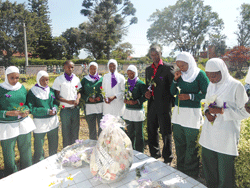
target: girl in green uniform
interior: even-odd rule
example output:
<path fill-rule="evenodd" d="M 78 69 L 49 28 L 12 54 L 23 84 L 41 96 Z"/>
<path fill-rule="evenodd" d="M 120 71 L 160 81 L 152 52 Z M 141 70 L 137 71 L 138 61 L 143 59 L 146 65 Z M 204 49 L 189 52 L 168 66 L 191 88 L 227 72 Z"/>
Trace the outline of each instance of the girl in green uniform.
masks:
<path fill-rule="evenodd" d="M 55 99 L 55 95 L 54 90 L 48 87 L 49 80 L 49 76 L 47 72 L 43 71 L 39 71 L 36 78 L 37 84 L 31 88 L 32 89 L 28 92 L 27 99 L 27 103 L 33 115 L 33 120 L 37 128 L 34 131 L 34 162 L 36 163 L 44 159 L 44 152 L 43 148 L 45 135 L 47 134 L 49 149 L 49 154 L 50 156 L 57 153 L 58 143 L 58 130 L 59 122 L 57 114 L 58 106 Z"/>
<path fill-rule="evenodd" d="M 143 122 L 145 119 L 145 115 L 143 105 L 143 101 L 144 103 L 146 99 L 145 97 L 145 93 L 147 90 L 145 83 L 138 78 L 138 74 L 137 69 L 134 65 L 131 65 L 127 68 L 128 80 L 126 83 L 126 89 L 125 87 L 126 92 L 124 102 L 126 105 L 126 107 L 123 115 L 123 119 L 125 119 L 127 126 L 128 135 L 132 142 L 133 148 L 134 149 L 143 153 L 144 149 L 143 126 Z"/>
<path fill-rule="evenodd" d="M 1 96 L 0 105 L 0 139 L 3 153 L 5 170 L 4 171 L 5 176 L 9 175 L 17 171 L 17 167 L 15 163 L 15 147 L 16 141 L 20 154 L 20 169 L 23 169 L 27 167 L 32 165 L 31 139 L 31 131 L 35 130 L 35 125 L 32 119 L 28 116 L 29 112 L 29 108 L 25 105 L 27 92 L 23 85 L 19 83 L 19 70 L 16 66 L 11 66 L 6 69 L 5 76 L 5 82 L 0 84 L 0 98 Z"/>
<path fill-rule="evenodd" d="M 103 111 L 103 98 L 102 96 L 100 86 L 101 88 L 102 84 L 103 77 L 99 76 L 97 71 L 98 69 L 98 64 L 95 62 L 91 62 L 89 65 L 89 74 L 82 79 L 81 84 L 82 86 L 81 95 L 86 104 L 85 108 L 86 120 L 88 124 L 89 130 L 89 138 L 97 141 L 97 137 L 100 133 L 101 132 L 100 125 L 100 121 L 102 117 Z M 96 121 L 98 125 L 98 135 L 97 134 L 96 125 Z"/>
<path fill-rule="evenodd" d="M 176 59 L 176 63 L 180 70 L 175 72 L 175 76 L 170 89 L 172 95 L 177 95 L 175 102 L 175 107 L 173 111 L 172 119 L 173 127 L 173 132 L 176 150 L 177 160 L 177 169 L 190 176 L 198 179 L 199 169 L 199 160 L 197 156 L 197 152 L 196 143 L 199 132 L 200 125 L 203 123 L 200 101 L 205 98 L 206 93 L 209 81 L 204 71 L 200 70 L 197 65 L 193 57 L 190 53 L 186 52 L 181 52 Z"/>

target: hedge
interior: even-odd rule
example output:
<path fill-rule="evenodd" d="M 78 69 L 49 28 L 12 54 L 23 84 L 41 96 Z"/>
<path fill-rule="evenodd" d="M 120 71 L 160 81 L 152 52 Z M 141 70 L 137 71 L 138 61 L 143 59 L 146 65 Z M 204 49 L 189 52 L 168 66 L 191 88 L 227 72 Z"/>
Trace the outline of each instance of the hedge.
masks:
<path fill-rule="evenodd" d="M 29 65 L 63 65 L 66 60 L 60 60 L 52 59 L 48 60 L 40 59 L 32 59 L 32 58 L 28 60 Z M 13 58 L 10 62 L 11 65 L 20 66 L 25 66 L 25 60 L 24 58 L 18 59 L 20 58 Z M 73 60 L 70 60 L 76 64 L 88 64 L 93 61 L 95 61 L 95 60 L 86 58 L 87 59 L 71 59 Z M 140 61 L 134 60 L 130 61 L 128 60 L 117 60 L 118 64 L 136 64 Z M 102 59 L 100 60 L 96 60 L 96 61 L 99 64 L 107 64 L 108 62 L 108 60 Z"/>

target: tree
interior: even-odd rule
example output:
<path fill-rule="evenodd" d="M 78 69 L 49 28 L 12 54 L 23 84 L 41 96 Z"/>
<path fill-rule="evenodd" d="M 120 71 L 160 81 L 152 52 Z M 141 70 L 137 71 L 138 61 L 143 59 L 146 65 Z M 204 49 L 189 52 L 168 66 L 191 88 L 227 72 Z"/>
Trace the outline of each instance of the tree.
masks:
<path fill-rule="evenodd" d="M 33 42 L 32 46 L 34 47 L 35 51 L 35 57 L 37 54 L 40 58 L 45 59 L 50 59 L 52 56 L 52 37 L 50 23 L 51 22 L 49 16 L 48 4 L 48 0 L 27 0 L 29 1 L 28 5 L 29 5 L 30 12 L 35 13 L 37 16 L 36 22 L 37 26 L 35 27 L 34 27 L 36 34 L 37 40 Z"/>
<path fill-rule="evenodd" d="M 81 33 L 79 29 L 77 28 L 73 28 L 73 27 L 69 29 L 62 33 L 62 38 L 63 36 L 66 40 L 68 44 L 66 47 L 67 53 L 66 58 L 68 59 L 72 59 L 76 54 L 78 57 L 79 53 L 79 50 L 82 49 L 82 43 L 80 39 Z"/>
<path fill-rule="evenodd" d="M 92 56 L 99 58 L 104 53 L 109 60 L 111 51 L 115 46 L 115 45 L 121 41 L 122 36 L 126 34 L 128 27 L 133 24 L 137 23 L 137 19 L 138 18 L 134 17 L 136 10 L 130 0 L 83 0 L 82 6 L 85 7 L 81 10 L 81 14 L 88 17 L 89 22 L 81 25 L 81 29 L 83 30 L 83 36 L 86 40 L 84 43 L 84 48 L 88 51 L 92 53 L 97 49 L 98 53 Z M 125 26 L 126 18 L 132 16 L 130 20 L 128 25 Z M 88 40 L 92 38 L 94 40 Z"/>
<path fill-rule="evenodd" d="M 210 37 L 209 41 L 210 45 L 215 47 L 215 54 L 218 58 L 219 57 L 225 54 L 227 46 L 226 45 L 226 40 L 225 42 L 226 37 L 225 35 L 221 35 L 220 33 L 216 34 L 211 34 Z"/>
<path fill-rule="evenodd" d="M 69 45 L 67 41 L 64 37 L 60 36 L 59 37 L 55 37 L 52 42 L 53 56 L 52 58 L 59 59 L 57 60 L 66 59 L 67 55 L 67 49 L 68 45 Z"/>
<path fill-rule="evenodd" d="M 245 4 L 245 3 L 241 5 L 240 10 L 241 8 L 240 16 L 241 16 L 239 20 L 238 21 L 238 31 L 234 33 L 237 35 L 237 39 L 239 46 L 250 46 L 250 4 Z"/>
<path fill-rule="evenodd" d="M 111 53 L 111 57 L 114 59 L 121 59 L 126 60 L 128 56 L 130 56 L 134 51 L 133 52 L 133 48 L 132 44 L 131 44 L 128 42 L 124 43 L 123 43 L 117 46 Z"/>
<path fill-rule="evenodd" d="M 211 6 L 205 6 L 202 0 L 178 0 L 175 5 L 166 7 L 162 11 L 158 10 L 150 16 L 149 21 L 152 21 L 153 23 L 150 27 L 147 32 L 147 37 L 150 42 L 159 42 L 163 44 L 168 45 L 173 42 L 175 43 L 175 50 L 192 52 L 194 56 L 199 49 L 204 40 L 206 35 L 222 29 L 224 24 L 221 18 L 220 20 L 216 12 L 212 12 Z"/>
<path fill-rule="evenodd" d="M 35 39 L 34 35 L 35 35 L 33 28 L 35 24 L 34 20 L 37 16 L 32 13 L 31 13 L 26 9 L 24 4 L 17 4 L 16 2 L 12 3 L 7 0 L 7 1 L 3 2 L 0 0 L 0 53 L 4 53 L 2 52 L 5 51 L 8 53 L 4 57 L 4 59 L 7 63 L 6 65 L 8 66 L 8 62 L 14 53 L 18 52 L 23 54 L 24 50 L 24 42 L 23 23 L 27 24 L 26 25 L 27 42 L 28 46 L 28 51 L 32 51 L 31 44 Z"/>
<path fill-rule="evenodd" d="M 231 50 L 227 52 L 226 53 L 223 58 L 223 60 L 229 64 L 229 70 L 232 71 L 237 71 L 240 77 L 241 75 L 243 66 L 248 66 L 247 61 L 250 60 L 250 49 L 243 46 L 236 46 Z"/>

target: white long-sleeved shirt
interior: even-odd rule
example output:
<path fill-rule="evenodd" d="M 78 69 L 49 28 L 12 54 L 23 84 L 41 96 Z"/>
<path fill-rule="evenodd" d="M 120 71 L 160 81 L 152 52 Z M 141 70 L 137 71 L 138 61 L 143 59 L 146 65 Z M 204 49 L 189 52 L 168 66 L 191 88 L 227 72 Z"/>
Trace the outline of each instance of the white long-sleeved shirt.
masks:
<path fill-rule="evenodd" d="M 104 103 L 103 106 L 103 115 L 110 114 L 116 116 L 122 116 L 124 112 L 125 108 L 124 100 L 125 84 L 125 80 L 124 76 L 118 73 L 116 75 L 117 83 L 112 89 L 111 86 L 111 73 L 108 73 L 104 75 L 103 79 L 102 86 L 104 90 L 106 97 L 109 97 L 116 96 L 116 100 L 115 98 L 110 104 Z"/>

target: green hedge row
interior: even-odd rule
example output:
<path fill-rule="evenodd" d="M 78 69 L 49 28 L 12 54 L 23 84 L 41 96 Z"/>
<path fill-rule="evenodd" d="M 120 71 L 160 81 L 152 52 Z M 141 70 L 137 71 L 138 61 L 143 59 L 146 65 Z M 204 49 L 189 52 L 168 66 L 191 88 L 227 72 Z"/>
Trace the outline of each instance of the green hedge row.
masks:
<path fill-rule="evenodd" d="M 60 60 L 52 59 L 48 60 L 40 59 L 29 59 L 28 61 L 29 65 L 63 65 L 65 61 L 66 60 Z M 20 59 L 15 58 L 10 61 L 10 64 L 17 66 L 25 66 L 25 60 L 24 58 Z M 76 64 L 87 64 L 93 61 L 94 61 L 94 60 L 86 58 L 87 59 L 72 59 L 71 61 L 75 63 Z M 118 64 L 136 64 L 140 61 L 135 60 L 131 61 L 125 60 L 117 60 Z M 107 64 L 108 62 L 108 60 L 96 60 L 97 63 L 100 64 Z"/>

